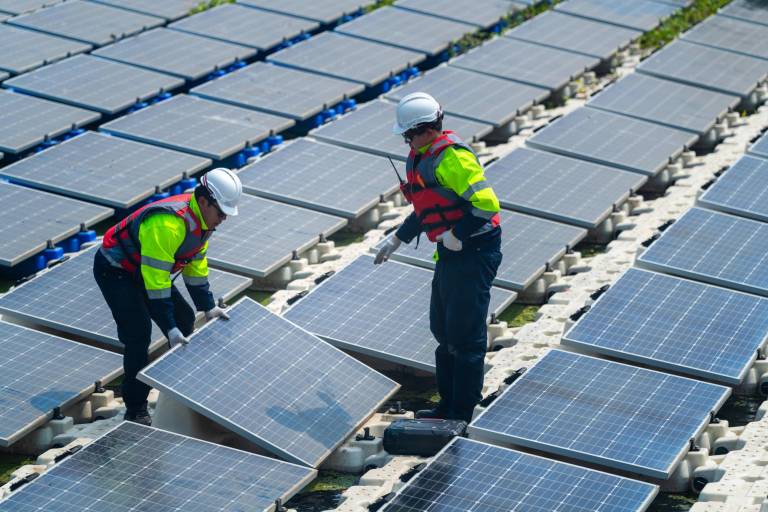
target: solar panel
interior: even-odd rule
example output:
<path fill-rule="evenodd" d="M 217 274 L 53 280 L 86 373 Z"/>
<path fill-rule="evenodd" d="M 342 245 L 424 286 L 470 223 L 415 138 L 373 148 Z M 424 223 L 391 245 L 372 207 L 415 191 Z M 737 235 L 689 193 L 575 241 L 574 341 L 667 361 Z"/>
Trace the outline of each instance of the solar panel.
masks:
<path fill-rule="evenodd" d="M 554 265 L 565 253 L 567 249 L 573 247 L 586 236 L 586 230 L 573 226 L 558 223 L 512 212 L 502 210 L 501 215 L 502 236 L 501 241 L 501 251 L 504 257 L 498 270 L 494 285 L 518 291 L 523 290 L 532 284 L 546 269 L 547 265 Z M 435 267 L 433 256 L 435 246 L 423 236 L 417 249 L 415 242 L 403 247 L 393 254 L 392 259 L 431 269 Z M 373 251 L 379 250 L 382 241 Z"/>
<path fill-rule="evenodd" d="M 338 120 L 321 127 L 311 132 L 312 136 L 319 140 L 354 149 L 405 161 L 409 151 L 408 146 L 404 144 L 402 138 L 392 134 L 391 126 L 395 119 L 396 105 L 382 101 L 372 101 Z M 493 129 L 492 125 L 478 122 L 446 114 L 444 122 L 445 128 L 455 131 L 467 142 L 473 142 L 482 138 L 489 134 Z"/>
<path fill-rule="evenodd" d="M 761 137 L 758 141 L 749 148 L 748 152 L 759 157 L 768 158 L 768 133 Z"/>
<path fill-rule="evenodd" d="M 280 132 L 292 126 L 294 121 L 268 114 L 185 95 L 180 95 L 156 104 L 105 124 L 100 129 L 109 133 L 131 139 L 191 153 L 215 160 L 222 160 L 245 148 L 249 144 L 257 143 L 272 134 Z"/>
<path fill-rule="evenodd" d="M 160 1 L 154 0 L 90 0 L 124 9 L 159 17 L 169 20 L 175 20 L 187 16 L 192 9 L 200 5 L 200 0 L 164 0 Z"/>
<path fill-rule="evenodd" d="M 692 133 L 595 109 L 584 107 L 573 111 L 537 133 L 526 142 L 531 147 L 595 162 L 646 175 L 653 176 L 663 170 L 670 161 L 696 142 L 698 136 Z"/>
<path fill-rule="evenodd" d="M 396 262 L 389 262 L 383 265 L 374 265 L 372 257 L 363 255 L 328 279 L 284 313 L 284 317 L 341 349 L 355 352 L 434 373 L 435 369 L 434 351 L 437 345 L 429 329 L 429 312 L 432 272 Z M 489 313 L 500 314 L 516 297 L 515 293 L 492 287 Z"/>
<path fill-rule="evenodd" d="M 759 83 L 768 77 L 768 68 L 764 60 L 678 40 L 671 43 L 645 60 L 636 69 L 642 73 L 728 94 L 733 94 L 745 98 L 751 94 Z"/>
<path fill-rule="evenodd" d="M 674 13 L 679 7 L 669 4 L 647 0 L 571 0 L 556 6 L 556 9 L 566 13 L 642 31 L 649 31 L 659 25 L 661 21 Z"/>
<path fill-rule="evenodd" d="M 10 317 L 23 320 L 121 349 L 123 345 L 118 341 L 116 324 L 93 276 L 93 258 L 97 248 L 93 247 L 10 291 L 0 298 L 0 311 Z M 212 269 L 209 276 L 212 293 L 227 300 L 246 290 L 252 283 L 251 279 Z M 166 343 L 159 329 L 153 323 L 151 351 Z M 179 284 L 178 288 L 188 303 L 193 304 L 184 286 Z M 215 247 L 216 239 L 215 235 L 210 246 Z"/>
<path fill-rule="evenodd" d="M 239 3 L 263 9 L 317 21 L 324 24 L 329 24 L 347 15 L 353 14 L 361 10 L 364 6 L 372 4 L 375 0 L 327 0 L 311 2 L 304 0 L 238 0 Z"/>
<path fill-rule="evenodd" d="M 651 76 L 634 73 L 626 76 L 591 99 L 588 104 L 590 107 L 613 112 L 675 128 L 686 130 L 699 134 L 703 134 L 710 130 L 716 122 L 730 110 L 736 107 L 741 101 L 739 97 L 660 79 Z"/>
<path fill-rule="evenodd" d="M 442 66 L 386 95 L 388 99 L 396 101 L 413 92 L 426 92 L 436 97 L 446 112 L 477 121 L 502 126 L 513 120 L 515 116 L 527 110 L 534 104 L 544 101 L 550 94 L 547 89 L 518 83 L 487 75 L 476 73 L 451 66 Z"/>
<path fill-rule="evenodd" d="M 523 41 L 501 37 L 493 40 L 453 60 L 451 65 L 457 67 L 497 77 L 555 90 L 562 88 L 575 78 L 599 64 L 599 59 Z"/>
<path fill-rule="evenodd" d="M 762 272 L 763 262 L 768 252 L 768 227 L 764 223 L 698 208 L 692 208 L 663 233 L 661 237 L 640 255 L 637 261 L 642 267 L 761 295 L 768 295 L 768 275 Z"/>
<path fill-rule="evenodd" d="M 208 10 L 172 24 L 171 28 L 232 43 L 243 45 L 263 51 L 271 49 L 285 41 L 314 30 L 318 27 L 318 23 L 312 21 L 252 8 L 238 4 L 227 4 Z"/>
<path fill-rule="evenodd" d="M 0 55 L 0 68 L 14 74 L 20 74 L 52 62 L 80 53 L 88 51 L 91 47 L 86 44 L 41 33 L 19 28 L 3 23 L 0 27 L 0 48 L 4 48 Z"/>
<path fill-rule="evenodd" d="M 244 68 L 192 89 L 191 94 L 205 98 L 287 117 L 301 121 L 309 118 L 347 98 L 357 95 L 366 88 L 361 84 L 262 62 L 258 62 Z"/>
<path fill-rule="evenodd" d="M 762 25 L 725 16 L 715 15 L 705 20 L 688 31 L 682 36 L 686 41 L 724 50 L 728 50 L 740 54 L 764 59 L 768 59 L 768 50 L 759 45 L 753 44 L 757 40 L 764 40 L 768 35 L 768 27 Z"/>
<path fill-rule="evenodd" d="M 6 14 L 0 13 L 0 22 L 3 22 L 10 18 L 11 16 Z M 3 73 L 0 74 L 0 79 L 4 77 L 2 76 L 8 76 Z"/>
<path fill-rule="evenodd" d="M 61 36 L 98 46 L 102 46 L 115 41 L 164 24 L 164 19 L 114 8 L 105 5 L 78 0 L 70 0 L 42 10 L 12 18 L 8 23 L 55 35 Z"/>
<path fill-rule="evenodd" d="M 163 190 L 180 181 L 185 174 L 190 176 L 210 166 L 210 160 L 169 150 L 118 138 L 95 132 L 87 132 L 81 135 L 1 169 L 0 176 L 34 187 L 122 209 L 132 208 L 155 193 L 158 186 Z"/>
<path fill-rule="evenodd" d="M 212 72 L 253 56 L 257 53 L 256 50 L 195 35 L 163 28 L 159 28 L 113 44 L 93 52 L 94 55 L 156 71 L 163 72 L 191 81 L 202 79 Z"/>
<path fill-rule="evenodd" d="M 595 228 L 629 197 L 631 193 L 638 190 L 645 182 L 646 178 L 638 174 L 537 150 L 518 148 L 488 167 L 485 173 L 497 196 L 502 207 L 590 229 Z"/>
<path fill-rule="evenodd" d="M 256 277 L 265 277 L 290 261 L 293 250 L 301 253 L 317 244 L 321 234 L 327 237 L 346 226 L 346 220 L 321 213 L 244 194 L 239 205 L 240 215 L 230 218 L 216 230 L 215 242 L 211 243 L 207 256 L 212 265 Z"/>
<path fill-rule="evenodd" d="M 395 4 L 398 8 L 405 9 L 454 21 L 473 24 L 481 28 L 487 28 L 497 23 L 505 16 L 524 9 L 522 5 L 505 0 L 453 0 L 449 2 L 442 2 L 436 5 L 428 0 L 398 0 Z"/>
<path fill-rule="evenodd" d="M 33 11 L 54 5 L 62 1 L 63 0 L 0 0 L 0 11 L 11 14 L 21 14 Z"/>
<path fill-rule="evenodd" d="M 457 437 L 407 483 L 385 507 L 382 512 L 403 512 L 477 510 L 524 510 L 528 512 L 548 512 L 554 510 L 566 510 L 570 512 L 631 512 L 647 510 L 658 490 L 655 485 L 596 471 L 463 438 Z"/>
<path fill-rule="evenodd" d="M 97 113 L 21 94 L 17 94 L 4 90 L 0 90 L 0 150 L 10 153 L 18 153 L 31 148 L 41 143 L 48 138 L 53 138 L 90 123 L 97 121 L 101 116 Z"/>
<path fill-rule="evenodd" d="M 513 444 L 659 479 L 667 479 L 688 450 L 690 440 L 697 437 L 730 394 L 731 388 L 553 349 L 507 388 L 468 428 L 474 439 Z"/>
<path fill-rule="evenodd" d="M 112 216 L 113 210 L 7 183 L 0 183 L 0 200 L 6 207 L 0 213 L 0 234 L 13 243 L 3 244 L 0 248 L 0 265 L 8 267 L 13 266 L 45 249 L 48 240 L 57 243 L 79 232 L 82 223 L 88 227 Z"/>
<path fill-rule="evenodd" d="M 316 467 L 363 423 L 399 387 L 396 383 L 245 297 L 231 308 L 231 320 L 213 322 L 193 336 L 189 344 L 170 351 L 139 373 L 139 379 L 174 397 L 200 413 L 286 460 Z M 221 376 L 214 380 L 199 377 L 208 373 Z"/>
<path fill-rule="evenodd" d="M 122 359 L 119 355 L 13 324 L 0 322 L 0 332 L 3 342 L 0 346 L 0 401 L 4 404 L 0 414 L 0 446 L 9 446 L 51 418 L 54 408 L 67 406 L 93 392 L 95 381 L 109 382 L 122 373 Z"/>
<path fill-rule="evenodd" d="M 184 84 L 183 80 L 166 75 L 87 55 L 78 55 L 13 78 L 3 83 L 3 87 L 18 90 L 29 94 L 94 110 L 107 114 L 116 114 L 134 105 L 139 100 L 146 100 L 154 97 L 163 92 L 172 90 Z"/>
<path fill-rule="evenodd" d="M 727 172 L 723 175 L 698 198 L 697 204 L 712 209 L 758 220 L 768 223 L 768 209 L 765 204 L 765 196 L 768 191 L 768 160 L 745 155 L 729 168 Z"/>
<path fill-rule="evenodd" d="M 763 25 L 768 25 L 768 9 L 765 4 L 754 0 L 734 0 L 719 11 L 719 14 L 755 23 L 759 23 Z"/>
<path fill-rule="evenodd" d="M 353 38 L 332 32 L 325 32 L 300 43 L 279 51 L 269 56 L 268 61 L 333 77 L 351 80 L 373 88 L 391 76 L 400 72 L 425 60 L 425 56 L 419 53 L 368 41 Z"/>
<path fill-rule="evenodd" d="M 150 510 L 163 511 L 174 510 L 234 512 L 244 510 L 265 512 L 273 509 L 276 500 L 288 499 L 314 478 L 316 471 L 261 456 L 130 422 L 123 422 L 115 428 L 48 470 L 32 483 L 25 486 L 0 503 L 0 511 L 29 511 L 38 508 L 53 512 L 77 509 L 136 511 Z"/>
<path fill-rule="evenodd" d="M 9 77 L 10 75 L 7 73 L 0 71 L 0 82 L 1 82 Z M 0 21 L 2 21 L 1 19 Z"/>

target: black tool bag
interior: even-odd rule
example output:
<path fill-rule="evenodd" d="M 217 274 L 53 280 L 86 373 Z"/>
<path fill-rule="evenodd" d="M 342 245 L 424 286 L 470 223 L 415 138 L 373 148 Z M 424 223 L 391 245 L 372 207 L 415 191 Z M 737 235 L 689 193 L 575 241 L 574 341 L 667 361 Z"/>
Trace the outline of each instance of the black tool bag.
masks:
<path fill-rule="evenodd" d="M 467 426 L 466 422 L 459 420 L 429 419 L 402 419 L 395 421 L 385 430 L 383 438 L 383 447 L 389 454 L 404 455 L 433 456 L 441 449 L 453 438 L 464 434 Z"/>

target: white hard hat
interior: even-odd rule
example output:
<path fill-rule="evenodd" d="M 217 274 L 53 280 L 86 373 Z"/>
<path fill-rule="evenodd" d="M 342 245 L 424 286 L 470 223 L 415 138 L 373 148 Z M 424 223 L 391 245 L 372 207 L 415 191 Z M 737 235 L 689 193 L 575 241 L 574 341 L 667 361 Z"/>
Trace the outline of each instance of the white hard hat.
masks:
<path fill-rule="evenodd" d="M 233 171 L 223 168 L 216 168 L 203 175 L 201 179 L 201 183 L 210 193 L 223 213 L 229 216 L 236 216 L 238 213 L 238 206 L 242 193 L 242 185 L 240 179 Z"/>
<path fill-rule="evenodd" d="M 398 134 L 402 134 L 411 129 L 421 124 L 436 121 L 442 114 L 442 109 L 437 101 L 429 94 L 422 92 L 416 92 L 407 95 L 400 100 L 396 110 L 396 120 L 393 126 L 393 133 Z"/>

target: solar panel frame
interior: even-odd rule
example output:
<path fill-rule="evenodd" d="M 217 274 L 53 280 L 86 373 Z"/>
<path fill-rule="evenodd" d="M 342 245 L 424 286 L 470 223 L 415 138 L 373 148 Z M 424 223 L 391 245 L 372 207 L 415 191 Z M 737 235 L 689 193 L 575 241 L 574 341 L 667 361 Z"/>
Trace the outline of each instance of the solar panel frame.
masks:
<path fill-rule="evenodd" d="M 440 4 L 438 9 L 427 0 L 398 0 L 394 5 L 398 8 L 459 22 L 472 24 L 480 28 L 488 28 L 501 21 L 503 17 L 523 9 L 522 5 L 513 3 L 508 0 L 454 0 Z"/>
<path fill-rule="evenodd" d="M 764 158 L 768 158 L 768 132 L 765 132 L 748 150 L 748 154 L 749 154 Z"/>
<path fill-rule="evenodd" d="M 15 15 L 23 14 L 54 5 L 61 2 L 63 0 L 0 0 L 0 12 Z"/>
<path fill-rule="evenodd" d="M 238 3 L 261 9 L 312 20 L 328 25 L 345 16 L 353 14 L 359 11 L 364 7 L 373 3 L 373 0 L 328 0 L 321 2 L 307 2 L 303 0 L 282 0 L 278 2 L 274 0 L 237 0 Z"/>
<path fill-rule="evenodd" d="M 697 200 L 697 205 L 711 209 L 760 221 L 768 222 L 768 209 L 764 208 L 765 195 L 768 190 L 765 182 L 768 177 L 768 160 L 747 155 L 743 156 L 729 168 L 727 172 L 719 177 Z"/>
<path fill-rule="evenodd" d="M 762 49 L 759 45 L 755 45 L 754 41 L 768 38 L 768 27 L 754 23 L 716 14 L 693 27 L 681 36 L 686 41 L 761 59 L 768 59 L 768 50 Z"/>
<path fill-rule="evenodd" d="M 718 13 L 721 15 L 768 26 L 768 9 L 762 8 L 756 5 L 752 6 L 750 0 L 735 0 L 720 9 Z"/>
<path fill-rule="evenodd" d="M 572 0 L 555 7 L 555 9 L 570 14 L 596 20 L 646 32 L 655 28 L 665 19 L 675 13 L 680 7 L 671 4 L 653 1 L 619 0 Z"/>
<path fill-rule="evenodd" d="M 21 74 L 53 62 L 91 50 L 91 45 L 18 27 L 8 24 L 1 24 L 0 29 L 0 46 L 4 50 L 0 56 L 0 68 L 12 74 Z"/>
<path fill-rule="evenodd" d="M 163 0 L 159 2 L 156 0 L 90 0 L 114 7 L 149 15 L 163 18 L 168 21 L 176 20 L 184 17 L 188 15 L 192 9 L 200 4 L 200 0 Z"/>

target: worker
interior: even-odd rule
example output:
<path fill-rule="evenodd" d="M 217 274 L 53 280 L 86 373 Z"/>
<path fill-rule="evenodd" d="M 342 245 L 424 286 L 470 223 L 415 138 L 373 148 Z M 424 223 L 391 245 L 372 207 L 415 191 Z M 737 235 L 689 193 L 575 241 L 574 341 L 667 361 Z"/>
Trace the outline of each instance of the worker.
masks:
<path fill-rule="evenodd" d="M 471 421 L 474 409 L 481 399 L 484 376 L 484 360 L 487 348 L 487 317 L 490 299 L 490 290 L 502 258 L 500 247 L 501 233 L 498 198 L 485 179 L 483 168 L 474 151 L 452 131 L 443 131 L 443 110 L 434 97 L 418 91 L 403 97 L 397 107 L 393 133 L 402 135 L 411 148 L 406 167 L 407 180 L 401 186 L 404 196 L 413 206 L 414 210 L 377 253 L 374 263 L 379 264 L 389 259 L 402 243 L 409 243 L 424 232 L 431 242 L 436 242 L 436 266 L 432 282 L 430 310 L 430 329 L 438 344 L 435 352 L 437 384 L 440 400 L 436 408 L 417 412 L 416 418 L 438 418 Z"/>
<path fill-rule="evenodd" d="M 118 339 L 124 345 L 122 394 L 126 407 L 125 420 L 151 425 L 151 418 L 146 407 L 150 387 L 136 379 L 137 373 L 147 365 L 153 320 L 168 340 L 170 348 L 185 343 L 194 329 L 195 313 L 174 285 L 172 275 L 180 273 L 197 310 L 204 312 L 207 320 L 218 318 L 229 320 L 227 312 L 216 304 L 208 282 L 207 248 L 210 235 L 229 216 L 236 216 L 243 187 L 237 175 L 228 169 L 218 168 L 206 173 L 192 194 L 177 195 L 145 205 L 112 227 L 105 233 L 101 247 L 96 253 L 93 266 L 94 276 L 117 324 Z"/>

